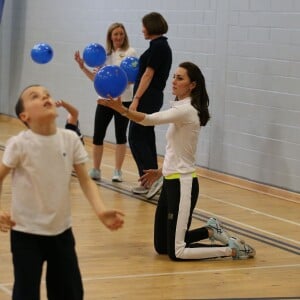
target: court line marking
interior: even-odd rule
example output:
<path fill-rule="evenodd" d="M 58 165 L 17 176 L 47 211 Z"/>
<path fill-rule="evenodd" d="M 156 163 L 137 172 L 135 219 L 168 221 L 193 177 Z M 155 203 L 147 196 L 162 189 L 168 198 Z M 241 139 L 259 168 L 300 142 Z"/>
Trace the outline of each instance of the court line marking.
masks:
<path fill-rule="evenodd" d="M 287 243 L 282 240 L 290 241 L 298 245 L 300 242 L 266 231 L 257 228 L 252 226 L 252 228 L 255 228 L 255 231 L 251 231 L 251 229 L 245 229 L 247 228 L 251 228 L 251 225 L 235 221 L 231 219 L 221 216 L 221 220 L 223 218 L 231 221 L 224 227 L 235 233 L 248 237 L 252 239 L 266 244 L 297 255 L 300 255 L 299 248 L 295 245 Z M 131 198 L 138 199 L 144 202 L 150 203 L 157 206 L 157 200 L 153 199 L 148 199 L 143 196 L 134 194 L 131 192 L 122 188 L 122 187 L 106 182 L 102 181 L 97 183 L 98 185 L 109 189 L 123 194 L 128 196 Z M 214 214 L 207 211 L 203 210 L 202 211 L 207 213 L 201 214 L 199 209 L 195 208 L 195 210 L 193 213 L 193 219 L 200 220 L 205 223 L 208 218 L 214 215 Z M 278 237 L 278 239 L 269 236 L 262 233 L 257 233 L 260 231 Z M 242 226 L 231 225 L 230 223 L 234 223 L 242 225 Z M 220 215 L 215 214 L 216 217 Z"/>
<path fill-rule="evenodd" d="M 224 184 L 237 188 L 255 193 L 266 195 L 277 199 L 279 200 L 283 200 L 291 202 L 298 204 L 300 204 L 300 202 L 296 200 L 286 198 L 286 197 L 281 196 L 277 196 L 271 193 L 266 192 L 258 191 L 252 188 L 248 188 L 241 186 L 237 184 L 229 183 L 225 181 L 218 179 L 211 178 L 201 174 L 197 173 L 197 175 L 198 177 L 213 181 L 215 181 Z M 130 171 L 126 170 L 121 171 L 125 174 L 136 175 L 138 174 L 135 172 Z M 113 170 L 115 168 L 110 165 L 103 163 L 100 164 L 102 165 Z M 243 179 L 237 176 L 236 177 L 236 178 L 241 179 Z M 127 185 L 127 187 L 131 188 L 131 186 Z M 89 159 L 90 162 L 92 162 L 92 159 Z M 235 175 L 231 175 L 229 176 L 233 176 Z M 200 192 L 200 196 L 202 195 Z M 201 168 L 200 166 L 197 167 Z M 256 182 L 254 181 L 253 181 L 254 183 Z M 266 186 L 268 186 L 267 183 Z"/>
<path fill-rule="evenodd" d="M 254 226 L 237 221 L 230 218 L 224 217 L 223 215 L 213 214 L 210 212 L 206 210 L 196 208 L 195 210 L 197 211 L 201 211 L 207 214 L 213 215 L 217 217 L 221 220 L 223 219 L 236 224 L 242 227 L 249 228 L 255 231 L 261 232 L 267 235 L 270 235 L 280 239 L 288 241 L 296 244 L 300 244 L 300 241 L 288 238 L 284 236 L 273 233 L 269 231 L 264 230 Z"/>
<path fill-rule="evenodd" d="M 223 222 L 223 225 L 226 229 L 239 235 L 241 235 L 251 239 L 262 243 L 288 252 L 293 254 L 300 255 L 300 247 L 297 247 L 297 246 L 287 242 L 284 242 L 282 239 L 280 240 L 270 237 L 267 236 L 257 232 L 253 232 L 250 230 L 236 226 L 232 224 Z M 209 217 L 204 214 L 196 213 L 194 212 L 193 218 L 205 222 L 208 218 Z"/>
<path fill-rule="evenodd" d="M 159 277 L 163 276 L 184 275 L 189 275 L 205 273 L 228 272 L 237 271 L 266 270 L 273 269 L 296 268 L 300 268 L 300 264 L 289 264 L 287 265 L 266 266 L 250 267 L 245 267 L 231 268 L 203 270 L 188 271 L 172 272 L 147 273 L 142 274 L 122 275 L 108 276 L 104 276 L 86 277 L 81 279 L 85 282 L 89 281 L 106 280 L 117 280 L 121 279 L 142 278 Z M 4 283 L 0 285 L 0 289 L 10 292 L 11 291 L 5 287 L 10 285 L 11 287 L 12 283 Z"/>
<path fill-rule="evenodd" d="M 204 273 L 228 272 L 236 271 L 255 270 L 269 269 L 288 268 L 300 268 L 300 264 L 292 264 L 288 265 L 283 265 L 269 266 L 251 267 L 229 268 L 219 269 L 203 270 L 189 271 L 173 272 L 151 273 L 140 274 L 124 275 L 111 276 L 91 277 L 87 277 L 82 280 L 84 281 L 102 280 L 113 279 L 111 280 L 118 279 L 138 278 L 157 277 L 165 276 L 180 275 L 190 275 Z"/>
<path fill-rule="evenodd" d="M 275 195 L 264 192 L 256 191 L 255 189 L 247 188 L 234 184 L 226 182 L 227 181 L 218 180 L 204 176 L 198 173 L 197 172 L 197 176 L 201 178 L 205 178 L 205 179 L 222 183 L 231 186 L 244 190 L 249 191 L 255 193 L 267 195 L 274 198 L 291 202 L 298 204 L 300 204 L 300 202 L 296 201 L 297 200 L 289 199 L 284 197 L 276 196 Z M 127 187 L 131 191 L 131 187 L 130 183 L 134 182 L 138 184 L 137 180 L 133 180 L 135 181 L 126 181 L 129 183 L 122 182 L 122 185 Z M 125 169 L 123 172 L 124 174 L 137 175 L 137 173 L 135 172 L 129 171 Z M 101 163 L 101 165 L 113 170 L 114 168 L 111 164 Z M 214 199 L 214 198 L 205 194 L 199 193 L 199 197 L 204 196 Z M 0 149 L 4 152 L 5 146 L 4 145 L 0 145 Z M 230 202 L 225 202 L 224 200 L 224 204 L 225 203 L 233 206 L 236 205 Z M 92 159 L 89 154 L 89 156 L 88 161 L 92 163 Z M 222 202 L 222 200 L 215 198 L 217 202 L 218 201 Z M 300 224 L 296 223 L 296 226 L 300 226 Z M 249 208 L 244 208 L 250 210 L 252 210 Z M 265 213 L 260 213 L 263 214 Z M 292 222 L 294 221 L 289 221 Z"/>
<path fill-rule="evenodd" d="M 262 229 L 258 229 L 252 226 L 252 228 L 255 228 L 255 231 L 247 230 L 250 232 L 246 233 L 243 231 L 248 231 L 244 228 L 251 228 L 251 226 L 247 224 L 235 221 L 226 217 L 220 216 L 220 219 L 224 218 L 225 219 L 230 220 L 230 222 L 242 225 L 243 226 L 239 226 L 240 230 L 235 230 L 231 229 L 231 231 L 238 233 L 256 240 L 281 249 L 295 254 L 299 254 L 298 251 L 287 249 L 291 247 L 294 248 L 295 246 L 282 242 L 281 244 L 280 241 L 289 240 L 298 244 L 300 242 L 286 238 L 283 236 L 277 235 L 267 231 L 263 231 Z M 158 202 L 152 199 L 148 199 L 143 196 L 134 194 L 120 186 L 116 185 L 105 180 L 100 180 L 102 181 L 96 182 L 97 185 L 121 193 L 130 197 L 131 198 L 138 199 L 151 204 L 156 205 Z M 279 237 L 279 239 L 271 242 L 268 240 L 272 239 L 270 237 L 261 235 L 261 238 L 255 237 L 255 233 L 259 231 L 275 236 Z M 201 215 L 200 211 L 202 211 L 196 207 L 193 216 L 193 218 L 206 222 L 203 218 L 198 218 L 197 214 Z M 218 214 L 211 213 L 205 210 L 201 210 L 208 215 L 204 217 L 207 219 L 211 216 L 216 215 L 214 216 L 219 216 Z M 284 243 L 288 248 L 284 247 Z M 280 243 L 280 245 L 276 244 Z"/>
<path fill-rule="evenodd" d="M 200 194 L 200 196 L 206 197 L 215 201 L 235 207 L 239 208 L 256 213 L 257 214 L 263 215 L 283 222 L 289 223 L 293 225 L 300 226 L 300 223 L 299 223 L 292 221 L 280 217 L 274 216 L 276 215 L 269 214 L 253 209 L 237 204 L 230 202 L 225 201 L 218 198 L 214 197 L 204 194 Z"/>
<path fill-rule="evenodd" d="M 298 250 L 300 250 L 300 247 L 296 245 L 283 241 L 283 239 L 278 239 L 268 236 L 265 235 L 256 231 L 255 232 L 251 230 L 244 227 L 238 226 L 237 226 L 231 222 L 226 222 L 222 220 L 223 227 L 230 231 L 240 234 L 241 234 L 255 240 L 267 243 L 267 244 L 271 245 L 278 244 L 275 246 L 282 249 L 286 249 L 284 246 Z M 211 216 L 194 210 L 193 217 L 194 218 L 204 222 Z M 300 251 L 299 253 L 297 252 L 300 256 Z"/>
<path fill-rule="evenodd" d="M 241 227 L 248 228 L 255 231 L 254 232 L 260 232 L 269 235 L 273 236 L 279 239 L 288 241 L 296 244 L 300 244 L 300 241 L 294 240 L 281 235 L 276 234 L 272 232 L 261 229 L 254 226 L 243 223 L 230 218 L 225 217 L 222 215 L 216 214 L 212 212 L 208 211 L 204 209 L 195 208 L 196 213 L 197 212 L 203 212 L 208 215 L 217 217 L 221 220 L 223 219 L 228 221 L 229 222 L 240 226 Z M 97 185 L 109 188 L 110 189 L 127 195 L 133 198 L 137 198 L 143 201 L 151 203 L 156 204 L 157 201 L 155 201 L 152 199 L 146 199 L 145 197 L 138 195 L 133 194 L 129 191 L 123 188 L 106 181 L 101 180 L 100 182 L 97 182 Z M 232 204 L 214 197 L 207 196 L 209 197 L 213 200 L 221 202 L 223 202 L 230 205 Z M 291 223 L 294 225 L 299 225 L 299 223 L 296 223 L 287 219 L 279 218 L 280 220 L 288 222 L 286 223 Z M 273 218 L 276 220 L 278 217 L 274 216 L 275 215 L 268 214 L 268 217 Z M 252 210 L 252 209 L 242 206 L 238 205 L 240 208 Z M 253 210 L 255 212 L 259 213 L 259 211 Z"/>
<path fill-rule="evenodd" d="M 294 225 L 300 227 L 300 223 L 299 223 L 283 218 L 270 214 L 259 211 L 242 205 L 236 204 L 232 202 L 225 201 L 218 198 L 207 195 L 208 194 L 199 193 L 199 201 L 201 201 L 201 197 L 206 197 L 215 201 L 218 202 L 225 204 L 245 210 L 250 211 L 259 215 L 262 215 L 276 220 Z M 127 184 L 122 183 L 123 186 L 125 186 L 130 189 L 131 188 L 130 185 L 125 185 Z M 106 166 L 112 169 L 113 169 L 111 166 L 104 164 Z M 136 173 L 130 172 L 128 172 L 127 173 L 131 174 L 135 174 Z M 122 188 L 120 188 L 120 191 L 124 189 Z M 300 245 L 300 241 L 295 243 L 299 243 Z M 127 172 L 126 171 L 123 172 L 125 173 Z M 296 202 L 297 204 L 300 202 Z M 231 219 L 226 219 L 229 220 Z M 243 223 L 238 223 L 241 224 Z"/>
<path fill-rule="evenodd" d="M 295 204 L 300 204 L 300 202 L 296 200 L 291 199 L 281 196 L 277 196 L 271 193 L 266 192 L 258 191 L 252 188 L 240 186 L 240 185 L 232 183 L 229 183 L 223 180 L 211 178 L 207 176 L 197 173 L 198 177 L 217 182 L 231 186 L 244 190 L 252 192 L 270 196 L 280 200 L 284 200 L 290 202 L 297 203 Z M 137 175 L 137 173 L 124 169 L 123 172 L 124 174 Z M 102 165 L 113 170 L 115 168 L 110 164 L 101 163 L 101 165 Z M 92 163 L 92 159 L 90 153 L 87 160 Z M 5 145 L 0 145 L 0 148 L 3 152 L 5 148 Z M 162 158 L 165 156 L 161 155 L 157 155 Z M 131 186 L 127 185 L 126 185 L 130 190 Z M 112 143 L 106 142 L 106 143 L 110 144 L 114 144 Z M 237 176 L 236 176 L 237 178 L 241 179 L 243 179 Z M 202 167 L 200 166 L 196 166 L 200 168 Z M 133 181 L 131 182 L 136 182 L 137 180 Z M 132 181 L 126 181 L 129 183 Z M 110 151 L 114 152 L 113 150 Z M 267 183 L 266 186 L 268 186 Z"/>
<path fill-rule="evenodd" d="M 0 284 L 0 291 L 3 291 L 5 295 L 6 294 L 12 296 L 12 290 L 11 290 L 5 286 L 9 286 L 7 285 L 11 286 L 13 284 Z"/>

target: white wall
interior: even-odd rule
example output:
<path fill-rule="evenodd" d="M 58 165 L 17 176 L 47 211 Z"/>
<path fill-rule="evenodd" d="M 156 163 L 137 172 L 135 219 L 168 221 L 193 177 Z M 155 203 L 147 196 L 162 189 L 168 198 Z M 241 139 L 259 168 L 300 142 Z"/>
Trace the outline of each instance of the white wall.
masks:
<path fill-rule="evenodd" d="M 207 168 L 268 184 L 299 192 L 300 178 L 300 0 L 167 0 L 163 1 L 129 0 L 104 1 L 100 0 L 51 0 L 6 0 L 0 30 L 0 113 L 14 115 L 13 107 L 21 90 L 28 84 L 39 83 L 48 87 L 55 97 L 67 99 L 79 108 L 81 128 L 84 134 L 92 136 L 96 94 L 91 82 L 82 74 L 73 59 L 74 51 L 78 49 L 82 51 L 89 42 L 99 42 L 104 45 L 107 27 L 113 22 L 122 22 L 126 26 L 132 46 L 141 54 L 148 46 L 141 33 L 141 17 L 151 11 L 158 11 L 164 15 L 169 23 L 170 29 L 167 35 L 174 55 L 171 74 L 180 62 L 188 60 L 198 64 L 204 73 L 211 102 L 210 107 L 212 118 L 207 127 L 203 128 L 198 148 L 197 163 Z M 54 58 L 48 65 L 39 65 L 31 62 L 30 51 L 33 45 L 40 42 L 48 42 L 54 48 Z M 166 126 L 158 126 L 156 129 L 158 153 L 164 154 Z M 165 93 L 165 108 L 172 98 L 169 81 Z M 107 140 L 114 142 L 113 125 L 107 135 Z M 59 117 L 59 123 L 63 126 L 64 114 Z"/>

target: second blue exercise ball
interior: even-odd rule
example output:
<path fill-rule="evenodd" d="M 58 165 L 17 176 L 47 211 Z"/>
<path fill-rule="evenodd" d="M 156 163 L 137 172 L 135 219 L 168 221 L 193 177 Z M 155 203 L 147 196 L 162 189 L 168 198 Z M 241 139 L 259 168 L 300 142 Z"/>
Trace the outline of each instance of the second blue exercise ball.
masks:
<path fill-rule="evenodd" d="M 96 91 L 101 97 L 106 98 L 110 97 L 115 98 L 120 96 L 125 90 L 127 86 L 128 82 L 126 74 L 119 66 L 113 65 L 108 65 L 101 68 L 96 74 L 94 80 L 94 86 Z"/>

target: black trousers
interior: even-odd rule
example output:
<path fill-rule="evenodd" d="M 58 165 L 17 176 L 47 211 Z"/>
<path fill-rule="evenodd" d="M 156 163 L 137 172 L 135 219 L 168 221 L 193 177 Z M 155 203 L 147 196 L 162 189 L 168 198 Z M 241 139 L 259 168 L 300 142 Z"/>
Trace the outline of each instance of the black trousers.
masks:
<path fill-rule="evenodd" d="M 131 121 L 129 127 L 129 133 L 128 137 L 130 148 L 138 169 L 139 175 L 141 176 L 145 173 L 142 171 L 149 169 L 157 169 L 158 167 L 157 159 L 156 140 L 154 126 L 143 126 L 138 124 Z M 159 111 L 162 106 L 163 102 L 163 92 L 158 90 L 152 89 L 148 89 L 141 98 L 138 106 L 136 111 L 143 112 L 149 114 Z"/>
<path fill-rule="evenodd" d="M 184 249 L 193 248 L 205 248 L 210 247 L 210 245 L 198 243 L 200 241 L 208 238 L 208 231 L 206 227 L 203 227 L 190 230 L 193 211 L 197 202 L 199 191 L 199 186 L 198 179 L 191 177 L 189 181 L 191 183 L 190 187 L 185 187 L 182 183 L 180 179 L 174 179 L 170 180 L 164 179 L 163 186 L 155 213 L 154 236 L 154 242 L 155 250 L 160 254 L 167 254 L 169 258 L 176 261 L 190 259 L 195 259 L 195 255 L 191 254 L 190 258 L 188 253 L 181 257 L 177 254 Z M 202 257 L 200 249 L 198 258 L 201 259 Z"/>
<path fill-rule="evenodd" d="M 13 290 L 13 300 L 40 300 L 40 288 L 42 272 L 44 262 L 47 262 L 46 277 L 47 296 L 49 300 L 83 300 L 83 287 L 77 257 L 75 250 L 75 241 L 71 228 L 61 234 L 54 236 L 44 236 L 25 233 L 11 230 L 11 249 L 13 258 L 14 274 L 15 280 Z"/>

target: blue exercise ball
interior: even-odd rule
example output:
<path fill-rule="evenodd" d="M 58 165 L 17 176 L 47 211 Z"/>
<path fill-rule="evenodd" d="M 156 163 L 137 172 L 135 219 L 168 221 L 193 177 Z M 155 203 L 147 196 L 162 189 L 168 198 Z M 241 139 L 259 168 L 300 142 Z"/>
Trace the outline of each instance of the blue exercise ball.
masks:
<path fill-rule="evenodd" d="M 53 55 L 53 50 L 49 44 L 44 43 L 35 44 L 31 51 L 31 57 L 33 61 L 39 64 L 45 64 L 49 62 L 52 59 Z"/>
<path fill-rule="evenodd" d="M 119 97 L 125 90 L 127 86 L 128 82 L 126 74 L 119 66 L 113 65 L 108 65 L 101 68 L 96 74 L 94 80 L 94 86 L 96 91 L 101 97 L 106 98 L 110 96 L 113 98 Z"/>
<path fill-rule="evenodd" d="M 103 46 L 97 43 L 92 43 L 88 45 L 87 45 L 84 50 L 83 53 L 83 59 L 86 64 L 90 67 L 98 67 L 104 64 L 106 60 L 106 52 Z"/>
<path fill-rule="evenodd" d="M 127 76 L 128 80 L 128 82 L 130 82 L 134 83 L 136 80 L 138 74 L 139 68 L 139 62 L 138 58 L 131 56 L 127 56 L 129 57 L 124 58 L 121 63 L 120 66 L 125 72 Z"/>

